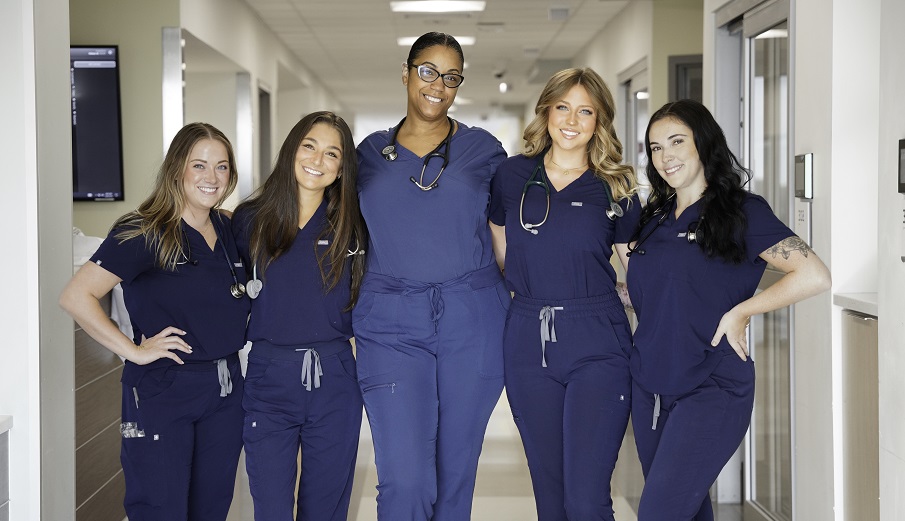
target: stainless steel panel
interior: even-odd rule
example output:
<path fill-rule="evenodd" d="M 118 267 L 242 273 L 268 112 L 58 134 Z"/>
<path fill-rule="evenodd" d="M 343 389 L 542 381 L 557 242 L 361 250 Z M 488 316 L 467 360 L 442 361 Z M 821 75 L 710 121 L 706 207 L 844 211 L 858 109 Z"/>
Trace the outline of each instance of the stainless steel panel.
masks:
<path fill-rule="evenodd" d="M 879 520 L 879 437 L 878 404 L 879 385 L 878 374 L 878 322 L 876 318 L 848 311 L 843 313 L 842 327 L 843 431 L 844 519 L 871 521 Z"/>

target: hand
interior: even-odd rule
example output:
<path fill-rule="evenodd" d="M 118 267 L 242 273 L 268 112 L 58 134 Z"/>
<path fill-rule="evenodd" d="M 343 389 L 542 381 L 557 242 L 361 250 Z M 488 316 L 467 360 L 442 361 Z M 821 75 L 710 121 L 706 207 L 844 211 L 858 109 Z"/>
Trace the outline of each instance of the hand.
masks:
<path fill-rule="evenodd" d="M 180 364 L 184 363 L 174 351 L 181 351 L 189 354 L 192 353 L 192 348 L 179 336 L 187 334 L 186 332 L 173 326 L 169 326 L 151 338 L 142 337 L 141 345 L 137 347 L 134 355 L 129 360 L 139 365 L 145 365 L 162 358 L 169 358 Z"/>
<path fill-rule="evenodd" d="M 626 283 L 620 282 L 616 282 L 616 291 L 624 307 L 628 309 L 633 309 L 633 307 L 627 287 Z"/>
<path fill-rule="evenodd" d="M 721 338 L 725 335 L 728 342 L 742 360 L 747 360 L 748 351 L 746 329 L 750 321 L 750 317 L 738 314 L 733 309 L 723 315 L 719 323 L 715 334 L 712 340 L 711 345 L 715 348 L 720 342 Z"/>

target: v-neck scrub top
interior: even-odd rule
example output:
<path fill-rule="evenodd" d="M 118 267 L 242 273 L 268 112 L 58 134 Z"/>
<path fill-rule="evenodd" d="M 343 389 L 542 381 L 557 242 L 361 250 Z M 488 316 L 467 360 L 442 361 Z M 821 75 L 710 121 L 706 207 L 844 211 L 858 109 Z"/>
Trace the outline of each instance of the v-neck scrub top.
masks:
<path fill-rule="evenodd" d="M 181 338 L 194 349 L 191 353 L 179 352 L 180 357 L 185 363 L 206 362 L 224 358 L 237 352 L 243 347 L 246 324 L 250 306 L 248 297 L 237 299 L 230 294 L 230 287 L 234 282 L 228 263 L 232 263 L 239 282 L 243 283 L 247 280 L 230 230 L 230 219 L 214 211 L 210 215 L 218 234 L 217 242 L 212 249 L 201 234 L 182 220 L 181 226 L 188 245 L 187 258 L 179 262 L 173 271 L 157 267 L 154 249 L 142 235 L 122 242 L 115 237 L 122 229 L 113 229 L 90 260 L 121 279 L 124 301 L 131 320 L 136 345 L 140 345 L 142 335 L 149 339 L 170 325 L 186 331 Z M 126 361 L 122 381 L 133 386 L 144 372 L 159 367 L 177 364 L 167 357 L 142 366 Z M 225 245 L 229 257 L 228 261 L 220 241 Z"/>
<path fill-rule="evenodd" d="M 490 182 L 500 163 L 507 157 L 498 140 L 484 130 L 458 123 L 458 129 L 451 138 L 449 163 L 438 180 L 438 187 L 423 192 L 409 180 L 413 174 L 418 181 L 423 165 L 423 159 L 397 143 L 396 148 L 398 155 L 394 161 L 387 161 L 380 151 L 390 143 L 394 129 L 371 134 L 358 146 L 359 168 L 358 185 L 362 215 L 367 223 L 370 239 L 367 254 L 367 271 L 396 278 L 431 283 L 442 283 L 495 263 L 487 220 Z M 435 157 L 428 163 L 422 184 L 428 184 L 436 178 L 443 161 Z"/>
<path fill-rule="evenodd" d="M 631 357 L 632 374 L 635 381 L 648 392 L 666 395 L 680 395 L 697 387 L 710 375 L 725 353 L 732 349 L 724 335 L 716 349 L 710 343 L 722 316 L 736 305 L 754 295 L 767 264 L 759 255 L 794 233 L 776 217 L 766 201 L 758 195 L 748 194 L 742 208 L 748 221 L 745 235 L 746 257 L 741 264 L 728 263 L 721 258 L 708 258 L 699 245 L 688 242 L 685 236 L 700 218 L 701 200 L 690 206 L 676 220 L 674 204 L 670 206 L 662 223 L 658 225 L 659 215 L 646 224 L 640 237 L 649 236 L 642 245 L 645 254 L 632 255 L 627 274 L 627 285 L 639 323 L 634 335 L 634 347 Z"/>
<path fill-rule="evenodd" d="M 493 181 L 490 214 L 491 223 L 507 228 L 505 269 L 508 288 L 521 296 L 537 299 L 560 300 L 600 296 L 615 292 L 616 274 L 610 262 L 614 243 L 628 243 L 637 222 L 641 207 L 637 196 L 619 201 L 625 215 L 612 221 L 605 214 L 610 205 L 602 181 L 589 169 L 559 192 L 550 183 L 550 211 L 546 222 L 537 229 L 537 235 L 523 230 L 519 218 L 519 207 L 524 186 L 542 158 L 519 155 L 504 161 Z M 546 210 L 546 196 L 542 187 L 532 186 L 524 197 L 523 212 L 524 223 L 540 223 Z"/>
<path fill-rule="evenodd" d="M 329 293 L 325 292 L 316 256 L 324 254 L 333 238 L 331 233 L 319 239 L 320 234 L 328 224 L 326 214 L 327 201 L 326 197 L 303 228 L 299 229 L 291 247 L 269 265 L 265 273 L 259 265 L 256 276 L 263 281 L 262 289 L 253 303 L 246 339 L 253 342 L 263 341 L 280 346 L 297 346 L 338 340 L 347 342 L 352 336 L 351 313 L 343 310 L 349 304 L 351 281 L 349 257 L 341 279 Z M 233 229 L 241 257 L 247 265 L 248 273 L 252 273 L 253 262 L 250 257 L 249 242 L 251 212 L 244 209 L 233 216 Z M 325 269 L 329 274 L 330 264 L 325 262 Z"/>

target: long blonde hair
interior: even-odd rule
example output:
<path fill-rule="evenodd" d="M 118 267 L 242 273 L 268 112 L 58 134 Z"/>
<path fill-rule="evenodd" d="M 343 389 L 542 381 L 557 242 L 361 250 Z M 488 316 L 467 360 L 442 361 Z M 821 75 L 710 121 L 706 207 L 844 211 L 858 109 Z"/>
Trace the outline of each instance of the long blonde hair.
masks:
<path fill-rule="evenodd" d="M 603 79 L 591 68 L 569 68 L 556 73 L 548 81 L 539 98 L 535 108 L 535 117 L 525 130 L 523 135 L 526 156 L 533 157 L 544 152 L 553 143 L 548 131 L 549 111 L 552 106 L 564 98 L 570 89 L 577 85 L 583 86 L 591 99 L 596 113 L 596 129 L 588 145 L 588 162 L 595 175 L 610 186 L 614 199 L 619 200 L 629 197 L 638 190 L 637 180 L 634 170 L 631 166 L 621 164 L 623 157 L 623 148 L 617 136 L 614 125 L 615 109 L 613 97 Z"/>
<path fill-rule="evenodd" d="M 172 140 L 156 178 L 152 193 L 137 209 L 122 216 L 111 227 L 120 230 L 115 236 L 121 242 L 144 235 L 148 247 L 153 249 L 158 267 L 170 270 L 174 270 L 177 262 L 190 256 L 181 225 L 182 216 L 186 203 L 186 196 L 183 185 L 183 176 L 193 147 L 200 141 L 208 139 L 220 142 L 226 147 L 230 171 L 228 186 L 213 208 L 217 209 L 236 187 L 238 177 L 233 149 L 227 137 L 218 129 L 207 123 L 190 123 L 182 128 Z"/>

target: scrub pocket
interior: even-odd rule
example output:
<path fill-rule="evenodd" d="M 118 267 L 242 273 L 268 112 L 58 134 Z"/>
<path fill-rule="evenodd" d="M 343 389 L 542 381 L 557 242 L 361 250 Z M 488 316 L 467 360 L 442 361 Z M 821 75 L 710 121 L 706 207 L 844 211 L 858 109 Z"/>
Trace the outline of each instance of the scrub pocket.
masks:
<path fill-rule="evenodd" d="M 359 381 L 372 377 L 384 375 L 392 372 L 398 368 L 398 355 L 395 346 L 399 344 L 400 327 L 399 320 L 399 311 L 402 296 L 397 295 L 362 291 L 357 304 L 352 312 L 353 331 L 356 341 L 356 355 L 357 377 Z"/>
<path fill-rule="evenodd" d="M 507 316 L 511 301 L 511 295 L 505 286 L 502 281 L 491 287 L 475 290 L 473 294 L 476 301 L 472 309 L 479 314 L 474 323 L 482 325 L 482 334 L 474 339 L 483 345 L 481 362 L 479 374 L 483 377 L 492 379 L 504 377 L 503 339 Z"/>

